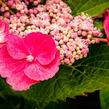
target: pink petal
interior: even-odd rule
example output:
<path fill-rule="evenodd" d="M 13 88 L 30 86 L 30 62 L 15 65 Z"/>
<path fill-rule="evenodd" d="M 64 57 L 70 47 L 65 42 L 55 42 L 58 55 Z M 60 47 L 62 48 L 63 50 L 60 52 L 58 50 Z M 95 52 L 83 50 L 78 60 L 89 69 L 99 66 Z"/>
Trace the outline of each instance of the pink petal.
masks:
<path fill-rule="evenodd" d="M 3 33 L 1 33 L 0 36 L 0 43 L 2 43 L 6 42 L 6 38 L 7 34 Z"/>
<path fill-rule="evenodd" d="M 5 24 L 1 19 L 0 21 L 0 33 L 3 33 L 5 30 Z"/>
<path fill-rule="evenodd" d="M 11 85 L 12 85 L 12 89 L 19 91 L 21 91 L 29 89 L 29 87 L 33 84 L 37 83 L 40 81 L 35 81 L 30 79 L 24 74 L 23 69 L 20 69 L 20 71 L 16 71 L 12 73 L 11 77 L 8 77 L 7 79 L 7 83 Z"/>
<path fill-rule="evenodd" d="M 24 71 L 26 75 L 30 78 L 34 80 L 38 80 L 36 81 L 41 80 L 46 80 L 53 77 L 56 73 L 57 71 L 58 73 L 60 62 L 60 54 L 57 50 L 56 56 L 52 63 L 50 63 L 50 64 L 45 66 L 40 64 L 39 62 L 38 62 L 31 64 L 26 68 L 25 69 Z"/>
<path fill-rule="evenodd" d="M 15 59 L 22 59 L 26 58 L 27 54 L 28 55 L 27 51 L 24 46 L 23 39 L 24 38 L 21 38 L 16 35 L 10 34 L 8 38 L 7 47 L 7 49 L 10 55 L 11 56 Z"/>
<path fill-rule="evenodd" d="M 6 46 L 6 42 L 2 43 L 0 43 L 0 48 L 2 48 L 5 44 Z"/>
<path fill-rule="evenodd" d="M 29 53 L 31 55 L 36 56 L 37 52 L 36 54 L 37 49 L 36 51 L 37 47 L 37 41 L 39 38 L 41 34 L 40 32 L 37 32 L 37 34 L 33 34 L 35 33 L 33 32 L 29 34 L 24 38 L 24 43 L 25 47 Z"/>
<path fill-rule="evenodd" d="M 2 77 L 7 77 L 7 83 L 8 83 L 13 86 L 13 89 L 16 90 L 27 90 L 30 86 L 31 85 L 37 83 L 37 81 L 32 80 L 27 77 L 24 73 L 23 70 L 27 64 L 25 60 L 20 61 L 18 60 L 14 60 L 8 53 L 6 46 L 5 46 L 1 48 L 0 51 L 0 73 Z"/>
<path fill-rule="evenodd" d="M 9 25 L 6 21 L 5 24 L 5 31 L 3 32 L 8 33 L 9 33 Z"/>
<path fill-rule="evenodd" d="M 108 15 L 109 17 L 109 9 L 107 9 L 103 14 L 103 15 L 105 19 Z"/>
<path fill-rule="evenodd" d="M 22 67 L 22 64 L 25 64 L 24 61 L 22 61 L 14 60 L 9 54 L 7 50 L 6 46 L 5 46 L 1 48 L 0 51 L 0 73 L 2 77 L 10 77 L 14 69 L 15 70 L 18 68 Z"/>
<path fill-rule="evenodd" d="M 107 41 L 109 46 L 109 16 L 107 16 L 104 21 L 104 27 L 107 37 Z"/>
<path fill-rule="evenodd" d="M 8 23 L 1 20 L 0 21 L 0 33 L 9 33 L 9 27 Z"/>
<path fill-rule="evenodd" d="M 56 46 L 54 40 L 49 36 L 45 34 L 43 34 L 39 32 L 35 32 L 28 34 L 24 40 L 25 42 L 26 47 L 30 53 L 31 54 L 34 56 L 36 56 L 36 58 L 39 62 L 40 63 L 43 65 L 46 65 L 50 63 L 51 61 L 52 63 L 52 61 L 55 57 L 56 50 Z"/>
<path fill-rule="evenodd" d="M 0 21 L 0 44 L 1 44 L 7 41 L 7 36 L 9 33 L 9 26 L 5 21 L 4 23 L 1 19 Z"/>

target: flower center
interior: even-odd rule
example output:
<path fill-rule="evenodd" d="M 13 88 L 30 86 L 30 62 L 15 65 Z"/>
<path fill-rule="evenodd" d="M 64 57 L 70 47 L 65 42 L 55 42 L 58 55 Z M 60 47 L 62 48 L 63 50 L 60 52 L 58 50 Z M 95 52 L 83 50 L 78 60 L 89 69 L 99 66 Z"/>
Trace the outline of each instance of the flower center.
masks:
<path fill-rule="evenodd" d="M 28 62 L 32 62 L 34 59 L 35 58 L 31 55 L 28 55 L 26 58 L 26 59 Z"/>

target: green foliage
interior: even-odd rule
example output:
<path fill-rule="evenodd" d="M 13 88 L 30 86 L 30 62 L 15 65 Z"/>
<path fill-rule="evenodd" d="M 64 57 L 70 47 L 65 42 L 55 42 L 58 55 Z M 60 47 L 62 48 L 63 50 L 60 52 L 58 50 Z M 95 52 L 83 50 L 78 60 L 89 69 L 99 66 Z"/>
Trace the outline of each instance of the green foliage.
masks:
<path fill-rule="evenodd" d="M 43 5 L 46 1 L 47 0 L 41 0 L 41 2 Z"/>
<path fill-rule="evenodd" d="M 102 31 L 104 30 L 103 23 L 103 19 L 95 19 L 94 21 L 94 25 Z"/>
<path fill-rule="evenodd" d="M 109 8 L 109 1 L 107 0 L 66 0 L 66 1 L 71 8 L 73 12 L 71 13 L 74 15 L 81 14 L 79 13 L 84 12 L 92 16 L 95 16 L 104 12 L 105 9 Z"/>
<path fill-rule="evenodd" d="M 108 68 L 109 60 L 109 47 L 105 44 L 101 43 L 103 44 L 94 45 L 90 47 L 90 53 L 89 53 L 87 58 L 76 62 L 73 66 L 69 67 L 70 66 L 63 66 L 65 65 L 60 66 L 60 70 L 56 75 L 56 76 L 51 79 L 39 83 L 32 86 L 31 87 L 28 91 L 18 92 L 14 91 L 7 87 L 5 88 L 9 91 L 7 92 L 15 93 L 16 95 L 20 95 L 24 97 L 25 99 L 36 102 L 35 106 L 41 107 L 44 105 L 39 103 L 48 103 L 51 101 L 63 100 L 67 97 L 73 98 L 73 97 L 78 95 L 82 95 L 86 92 L 92 92 L 99 89 L 104 89 L 109 88 L 109 66 Z"/>
<path fill-rule="evenodd" d="M 56 103 L 52 102 L 48 104 L 47 104 L 44 109 L 70 109 L 69 103 L 67 102 L 60 102 Z"/>
<path fill-rule="evenodd" d="M 23 95 L 25 98 L 35 100 L 33 101 L 40 102 L 47 102 L 59 100 L 63 100 L 67 97 L 73 98 L 73 97 L 78 95 L 82 95 L 86 92 L 92 92 L 96 90 L 101 89 L 109 88 L 109 66 L 108 68 L 109 60 L 109 47 L 105 44 L 101 43 L 103 44 L 94 45 L 90 47 L 90 53 L 89 53 L 87 58 L 76 62 L 73 66 L 69 67 L 70 66 L 63 66 L 65 65 L 60 66 L 60 70 L 56 75 L 56 76 L 51 79 L 39 83 L 32 86 L 28 91 L 18 92 L 16 93 Z"/>
<path fill-rule="evenodd" d="M 103 109 L 109 109 L 109 90 L 102 90 L 100 91 L 100 95 L 101 107 Z"/>
<path fill-rule="evenodd" d="M 20 97 L 22 97 L 28 105 L 25 106 L 24 109 L 29 108 L 29 106 L 33 109 L 36 107 L 39 109 L 41 107 L 46 107 L 46 104 L 44 103 L 48 103 L 52 101 L 63 100 L 64 100 L 68 97 L 72 98 L 79 95 L 84 95 L 84 93 L 88 92 L 92 92 L 96 90 L 103 89 L 109 89 L 109 48 L 107 44 L 101 43 L 99 44 L 98 44 L 90 46 L 90 51 L 87 58 L 85 58 L 81 60 L 75 62 L 73 66 L 61 65 L 60 68 L 59 72 L 52 78 L 48 80 L 38 83 L 32 86 L 31 87 L 30 89 L 26 91 L 18 92 L 12 90 L 9 85 L 7 85 L 4 79 L 0 79 L 0 98 L 8 100 L 7 95 L 11 96 L 13 95 L 19 98 Z M 68 3 L 72 10 L 72 14 L 75 15 L 79 14 L 82 12 L 88 13 L 89 15 L 93 16 L 97 15 L 101 13 L 106 9 L 109 8 L 109 1 L 107 0 L 66 0 L 67 4 Z M 103 30 L 103 21 L 98 19 L 96 20 L 95 21 L 95 25 L 99 28 Z M 19 103 L 18 108 L 22 107 L 21 106 L 21 103 Z M 51 104 L 48 106 L 51 106 L 56 107 Z"/>

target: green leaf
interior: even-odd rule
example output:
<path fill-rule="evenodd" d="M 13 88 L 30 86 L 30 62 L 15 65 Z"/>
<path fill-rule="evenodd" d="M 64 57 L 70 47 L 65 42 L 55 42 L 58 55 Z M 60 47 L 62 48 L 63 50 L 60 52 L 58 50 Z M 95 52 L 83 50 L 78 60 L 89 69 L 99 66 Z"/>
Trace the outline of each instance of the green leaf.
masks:
<path fill-rule="evenodd" d="M 1 83 L 0 90 L 1 90 L 0 95 L 3 99 L 4 95 L 3 97 L 2 93 L 9 93 L 22 96 L 26 99 L 34 101 L 38 107 L 42 107 L 43 104 L 40 103 L 43 103 L 53 101 L 62 100 L 66 99 L 68 97 L 73 98 L 74 96 L 83 95 L 87 92 L 92 92 L 99 89 L 103 89 L 107 88 L 109 89 L 109 46 L 108 48 L 107 44 L 101 43 L 103 44 L 99 44 L 91 46 L 90 47 L 90 51 L 87 58 L 75 62 L 73 66 L 61 65 L 60 68 L 59 72 L 52 78 L 48 80 L 41 82 L 31 86 L 31 87 L 29 90 L 21 92 L 17 92 L 10 89 L 9 85 L 8 85 L 3 81 L 5 80 L 0 80 L 2 84 Z M 70 6 L 72 9 L 74 15 L 78 14 L 82 12 L 87 12 L 89 15 L 94 16 L 101 13 L 107 8 L 109 7 L 108 2 L 109 4 L 109 1 L 105 0 L 67 0 L 67 2 Z M 99 28 L 103 29 L 102 22 L 96 20 L 95 25 L 98 25 Z M 99 24 L 99 25 L 97 24 L 98 22 Z"/>
<path fill-rule="evenodd" d="M 103 38 L 107 38 L 106 37 L 103 24 L 104 23 L 103 19 L 100 19 L 98 18 L 94 20 L 94 26 L 101 30 L 101 31 L 104 35 L 103 34 Z"/>
<path fill-rule="evenodd" d="M 77 61 L 76 62 L 74 65 L 70 67 L 65 65 L 61 65 L 60 68 L 59 72 L 56 75 L 56 76 L 51 79 L 41 82 L 32 86 L 31 87 L 29 90 L 21 92 L 17 92 L 17 94 L 20 94 L 24 96 L 25 98 L 33 100 L 40 103 L 41 102 L 48 102 L 52 101 L 63 100 L 67 98 L 68 97 L 72 98 L 75 96 L 80 95 L 84 95 L 84 93 L 88 92 L 92 92 L 96 90 L 101 89 L 109 88 L 109 51 L 109 47 L 105 44 L 101 43 L 103 44 L 94 45 L 90 47 L 90 52 L 87 57 L 88 58 Z"/>
<path fill-rule="evenodd" d="M 94 22 L 94 26 L 95 26 L 102 31 L 104 30 L 103 24 L 103 20 L 101 19 L 95 19 Z"/>
<path fill-rule="evenodd" d="M 63 102 L 61 101 L 57 103 L 52 102 L 46 105 L 44 109 L 70 109 L 69 103 L 67 102 Z"/>
<path fill-rule="evenodd" d="M 43 5 L 46 1 L 47 0 L 41 0 L 41 2 Z"/>
<path fill-rule="evenodd" d="M 108 8 L 109 8 L 109 1 L 107 0 L 66 0 L 66 3 L 70 6 L 72 10 L 72 14 L 75 15 L 77 15 L 81 13 L 82 12 L 89 14 L 90 16 L 94 16 L 98 15 L 102 13 Z"/>
<path fill-rule="evenodd" d="M 102 109 L 109 109 L 109 90 L 101 90 L 100 93 L 100 100 Z"/>

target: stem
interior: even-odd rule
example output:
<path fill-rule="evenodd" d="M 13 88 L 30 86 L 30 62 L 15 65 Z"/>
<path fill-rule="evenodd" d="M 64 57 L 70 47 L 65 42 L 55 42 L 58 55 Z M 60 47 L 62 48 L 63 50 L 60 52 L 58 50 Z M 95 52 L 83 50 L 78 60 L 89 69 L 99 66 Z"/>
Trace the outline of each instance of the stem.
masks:
<path fill-rule="evenodd" d="M 62 0 L 65 2 L 66 2 L 66 0 Z"/>
<path fill-rule="evenodd" d="M 103 38 L 92 38 L 92 40 L 94 40 L 98 39 L 102 42 L 107 42 L 107 39 Z"/>
<path fill-rule="evenodd" d="M 15 15 L 15 13 L 11 10 L 9 9 L 8 11 L 13 15 Z M 3 6 L 4 4 L 4 2 L 1 0 L 0 1 L 0 2 Z M 5 4 L 5 5 L 6 5 L 7 4 Z"/>
<path fill-rule="evenodd" d="M 103 18 L 104 17 L 102 13 L 101 15 L 93 16 L 92 18 L 94 19 L 99 18 Z"/>

